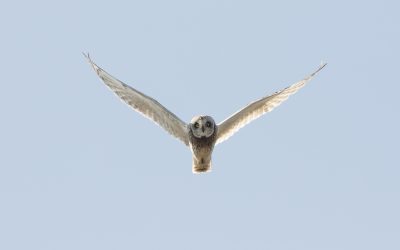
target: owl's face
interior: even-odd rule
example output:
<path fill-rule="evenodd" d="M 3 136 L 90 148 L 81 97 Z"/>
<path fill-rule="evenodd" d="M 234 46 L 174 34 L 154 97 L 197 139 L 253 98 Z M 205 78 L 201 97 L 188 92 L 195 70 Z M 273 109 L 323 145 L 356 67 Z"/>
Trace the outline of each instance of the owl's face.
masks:
<path fill-rule="evenodd" d="M 209 137 L 214 134 L 215 128 L 215 123 L 213 119 L 209 116 L 196 116 L 191 120 L 190 124 L 190 128 L 193 134 L 196 138 L 200 138 Z"/>

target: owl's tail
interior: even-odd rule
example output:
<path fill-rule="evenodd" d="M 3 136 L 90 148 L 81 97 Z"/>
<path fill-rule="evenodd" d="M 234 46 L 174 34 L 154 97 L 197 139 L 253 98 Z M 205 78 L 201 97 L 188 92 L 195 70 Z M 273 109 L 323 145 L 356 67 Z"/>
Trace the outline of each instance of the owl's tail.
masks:
<path fill-rule="evenodd" d="M 198 160 L 193 157 L 193 162 L 192 169 L 194 174 L 198 174 L 208 172 L 212 171 L 211 170 L 211 160 L 207 161 L 206 161 L 203 159 Z"/>

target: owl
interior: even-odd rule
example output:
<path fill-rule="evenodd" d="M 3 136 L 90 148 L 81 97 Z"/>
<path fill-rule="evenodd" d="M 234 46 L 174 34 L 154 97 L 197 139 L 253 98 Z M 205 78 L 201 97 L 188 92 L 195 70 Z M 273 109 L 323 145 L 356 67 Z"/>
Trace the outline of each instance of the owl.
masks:
<path fill-rule="evenodd" d="M 120 98 L 128 105 L 141 114 L 157 124 L 189 147 L 192 153 L 192 169 L 193 173 L 202 173 L 211 171 L 211 163 L 214 146 L 226 140 L 247 124 L 266 113 L 271 111 L 287 99 L 291 95 L 295 93 L 316 75 L 326 64 L 322 64 L 316 71 L 302 80 L 286 88 L 271 95 L 264 97 L 249 104 L 223 121 L 217 124 L 211 116 L 203 115 L 196 116 L 187 124 L 166 108 L 154 99 L 142 93 L 112 76 L 92 61 L 88 54 L 84 54 L 88 61 L 102 81 Z"/>

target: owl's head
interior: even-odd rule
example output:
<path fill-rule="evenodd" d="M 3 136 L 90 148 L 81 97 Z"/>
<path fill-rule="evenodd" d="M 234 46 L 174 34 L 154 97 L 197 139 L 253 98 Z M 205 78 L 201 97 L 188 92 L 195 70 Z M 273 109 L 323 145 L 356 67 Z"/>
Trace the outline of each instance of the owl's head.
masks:
<path fill-rule="evenodd" d="M 215 131 L 215 123 L 212 117 L 208 116 L 195 116 L 191 121 L 189 125 L 191 131 L 196 138 L 200 138 L 209 137 L 213 135 Z"/>

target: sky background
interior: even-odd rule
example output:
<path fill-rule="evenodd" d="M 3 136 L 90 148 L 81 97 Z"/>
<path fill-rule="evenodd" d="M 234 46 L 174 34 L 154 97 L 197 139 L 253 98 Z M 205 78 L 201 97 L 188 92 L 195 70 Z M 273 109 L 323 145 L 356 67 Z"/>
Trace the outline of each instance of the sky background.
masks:
<path fill-rule="evenodd" d="M 0 249 L 14 250 L 161 249 L 319 249 L 400 249 L 400 211 L 399 110 L 400 5 L 398 1 L 232 1 L 225 0 L 183 1 L 40 1 L 10 1 L 3 3 L 0 12 L 1 43 L 0 141 Z M 304 88 L 272 112 L 255 121 L 215 148 L 212 173 L 193 176 L 191 168 L 191 152 L 180 142 L 118 100 L 97 77 L 81 53 L 89 52 L 96 63 L 118 78 L 157 100 L 187 122 L 196 114 L 212 115 L 218 123 L 251 101 L 281 89 L 303 78 L 325 61 L 329 64 Z"/>

